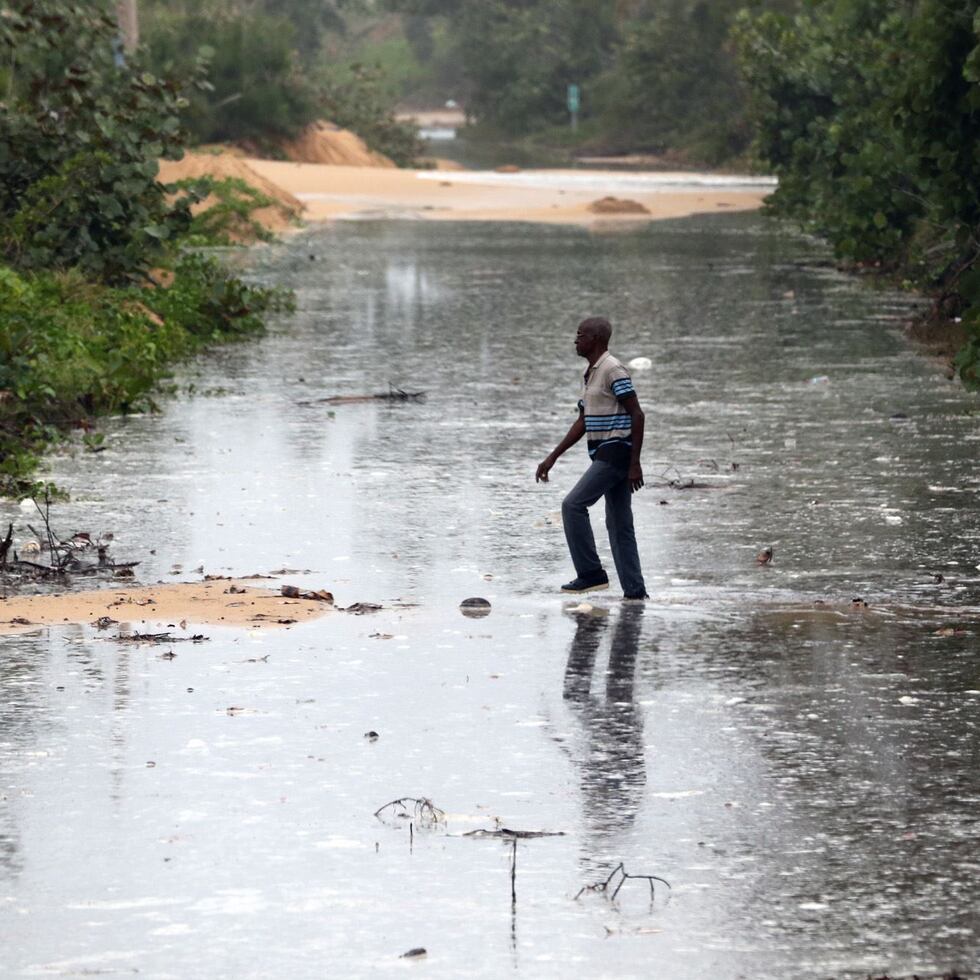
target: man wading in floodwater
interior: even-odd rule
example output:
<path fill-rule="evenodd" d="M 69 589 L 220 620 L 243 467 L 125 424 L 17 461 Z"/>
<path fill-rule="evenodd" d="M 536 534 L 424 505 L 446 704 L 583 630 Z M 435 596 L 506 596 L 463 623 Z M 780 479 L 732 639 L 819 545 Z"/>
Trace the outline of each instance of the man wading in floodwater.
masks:
<path fill-rule="evenodd" d="M 597 555 L 588 509 L 604 495 L 606 503 L 606 524 L 615 565 L 626 599 L 648 599 L 640 565 L 633 524 L 631 494 L 644 485 L 640 459 L 645 421 L 627 369 L 607 351 L 612 329 L 608 319 L 595 317 L 581 321 L 575 338 L 576 353 L 588 360 L 578 418 L 552 453 L 537 468 L 536 481 L 548 482 L 548 475 L 558 458 L 587 433 L 591 466 L 563 501 L 562 514 L 565 533 L 577 577 L 561 587 L 563 592 L 578 593 L 608 588 L 608 577 Z"/>

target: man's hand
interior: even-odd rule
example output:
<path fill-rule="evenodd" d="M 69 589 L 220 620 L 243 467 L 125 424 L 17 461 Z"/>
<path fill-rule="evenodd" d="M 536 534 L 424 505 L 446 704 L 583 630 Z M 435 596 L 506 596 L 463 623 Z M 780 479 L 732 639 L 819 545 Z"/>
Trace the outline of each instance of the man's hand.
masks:
<path fill-rule="evenodd" d="M 555 458 L 551 454 L 547 458 L 538 465 L 536 473 L 536 482 L 549 482 L 549 472 L 556 462 Z"/>
<path fill-rule="evenodd" d="M 629 479 L 632 492 L 636 492 L 644 486 L 644 480 L 641 465 L 637 462 L 630 464 L 629 475 Z"/>

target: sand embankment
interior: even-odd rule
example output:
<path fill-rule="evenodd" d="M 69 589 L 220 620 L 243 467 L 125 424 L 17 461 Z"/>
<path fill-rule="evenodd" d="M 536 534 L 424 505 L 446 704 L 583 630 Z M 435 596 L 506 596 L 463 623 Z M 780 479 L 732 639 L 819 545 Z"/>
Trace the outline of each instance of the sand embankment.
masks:
<path fill-rule="evenodd" d="M 215 180 L 232 178 L 241 180 L 270 199 L 273 203 L 251 212 L 251 219 L 274 234 L 280 233 L 296 223 L 304 212 L 304 204 L 281 186 L 262 175 L 231 150 L 211 150 L 206 152 L 186 152 L 180 161 L 160 160 L 158 179 L 163 184 L 175 183 L 182 180 L 209 177 Z M 192 213 L 197 214 L 220 203 L 214 194 L 192 206 Z M 229 230 L 231 238 L 245 242 L 255 238 L 244 226 L 238 234 L 234 228 Z"/>
<path fill-rule="evenodd" d="M 335 166 L 249 159 L 251 169 L 305 203 L 307 219 L 324 220 L 347 217 L 406 218 L 433 220 L 521 221 L 603 226 L 688 216 L 693 214 L 757 209 L 773 188 L 733 183 L 727 186 L 697 185 L 691 182 L 697 175 L 650 174 L 648 183 L 638 180 L 625 184 L 622 172 L 589 172 L 584 180 L 582 171 L 531 171 L 512 174 L 467 172 L 459 173 Z M 641 204 L 646 211 L 598 214 L 589 209 L 594 202 L 612 194 Z"/>
<path fill-rule="evenodd" d="M 282 149 L 289 161 L 340 166 L 394 168 L 396 164 L 384 154 L 371 150 L 363 140 L 354 133 L 323 120 L 310 124 L 295 140 L 284 142 Z"/>
<path fill-rule="evenodd" d="M 153 633 L 158 628 L 169 629 L 175 637 L 192 635 L 196 625 L 260 628 L 289 626 L 319 617 L 333 609 L 331 603 L 283 597 L 278 590 L 258 587 L 248 582 L 223 579 L 196 583 L 162 583 L 154 586 L 101 589 L 66 593 L 0 598 L 0 635 L 27 632 L 39 627 L 70 624 L 94 624 L 104 616 L 113 622 L 106 625 L 125 632 Z"/>

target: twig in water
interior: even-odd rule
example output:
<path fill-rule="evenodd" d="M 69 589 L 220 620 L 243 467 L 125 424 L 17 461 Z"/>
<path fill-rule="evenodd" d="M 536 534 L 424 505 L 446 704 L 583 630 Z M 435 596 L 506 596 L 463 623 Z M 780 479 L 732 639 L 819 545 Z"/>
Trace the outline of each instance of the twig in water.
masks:
<path fill-rule="evenodd" d="M 584 892 L 601 893 L 607 895 L 610 901 L 614 901 L 623 885 L 628 880 L 645 880 L 649 884 L 651 903 L 654 899 L 655 895 L 654 881 L 661 882 L 670 890 L 671 886 L 666 880 L 658 876 L 650 875 L 639 875 L 629 874 L 625 869 L 624 863 L 620 862 L 612 871 L 605 881 L 590 885 L 583 886 L 575 896 L 576 901 Z M 609 889 L 618 872 L 621 877 L 610 895 Z"/>
<path fill-rule="evenodd" d="M 516 907 L 516 871 L 517 849 L 517 838 L 514 836 L 512 843 L 512 860 L 511 875 L 512 897 L 512 906 Z"/>

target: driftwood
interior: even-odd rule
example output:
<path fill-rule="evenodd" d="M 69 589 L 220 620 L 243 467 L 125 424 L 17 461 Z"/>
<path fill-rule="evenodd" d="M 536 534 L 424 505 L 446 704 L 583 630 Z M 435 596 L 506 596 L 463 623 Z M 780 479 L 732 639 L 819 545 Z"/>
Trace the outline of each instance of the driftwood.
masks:
<path fill-rule="evenodd" d="M 186 637 L 176 637 L 167 632 L 153 634 L 135 632 L 127 634 L 121 633 L 111 639 L 121 642 L 137 642 L 160 643 L 183 642 L 202 642 L 210 639 L 200 633 Z"/>
<path fill-rule="evenodd" d="M 460 836 L 466 837 L 479 838 L 518 839 L 531 839 L 549 837 L 566 836 L 565 832 L 533 831 L 514 830 L 502 827 L 494 830 L 480 829 L 467 832 Z"/>
<path fill-rule="evenodd" d="M 296 404 L 305 407 L 320 404 L 351 404 L 371 402 L 418 402 L 426 399 L 426 391 L 409 392 L 393 386 L 389 385 L 389 391 L 380 393 L 353 395 L 338 395 L 307 401 L 301 401 Z"/>
<path fill-rule="evenodd" d="M 59 565 L 46 565 L 19 557 L 3 566 L 9 574 L 35 578 L 66 576 L 106 575 L 132 574 L 132 569 L 138 566 L 141 562 L 135 562 L 95 564 L 74 559 Z"/>

